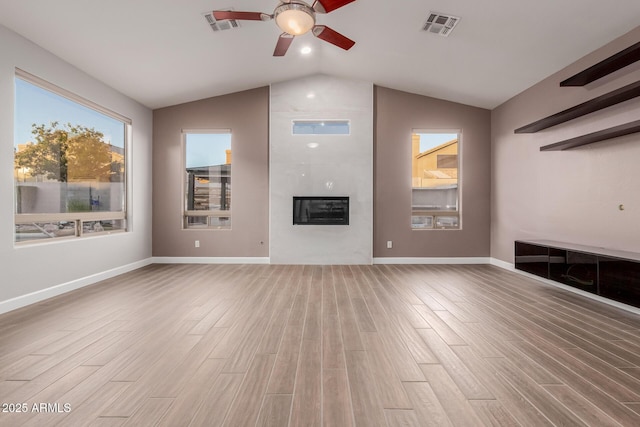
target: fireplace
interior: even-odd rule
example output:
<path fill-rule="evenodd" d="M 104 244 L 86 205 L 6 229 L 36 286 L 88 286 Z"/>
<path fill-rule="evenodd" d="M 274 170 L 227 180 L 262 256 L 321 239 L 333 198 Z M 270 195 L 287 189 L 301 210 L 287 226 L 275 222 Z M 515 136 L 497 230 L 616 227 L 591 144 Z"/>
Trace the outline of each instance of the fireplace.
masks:
<path fill-rule="evenodd" d="M 293 196 L 293 225 L 349 225 L 349 197 L 333 197 L 311 196 Z"/>

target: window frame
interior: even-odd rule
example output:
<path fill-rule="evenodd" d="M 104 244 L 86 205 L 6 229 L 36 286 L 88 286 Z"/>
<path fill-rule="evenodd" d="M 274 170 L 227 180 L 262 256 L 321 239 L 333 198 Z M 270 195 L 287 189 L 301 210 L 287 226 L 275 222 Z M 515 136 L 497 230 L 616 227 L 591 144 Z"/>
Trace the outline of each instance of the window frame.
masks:
<path fill-rule="evenodd" d="M 412 231 L 461 231 L 463 228 L 463 205 L 462 200 L 463 188 L 462 184 L 463 170 L 463 156 L 464 145 L 463 141 L 464 137 L 462 128 L 411 128 L 411 135 L 416 134 L 458 134 L 457 171 L 457 211 L 443 210 L 426 210 L 413 211 L 413 181 L 411 178 L 410 193 L 410 198 L 411 202 L 410 209 L 410 217 L 408 223 Z M 454 227 L 437 227 L 438 217 L 457 217 L 458 226 Z M 413 227 L 413 217 L 431 217 L 432 227 Z M 409 169 L 411 176 L 413 172 L 413 159 L 411 154 L 409 157 Z"/>
<path fill-rule="evenodd" d="M 232 219 L 232 209 L 226 210 L 188 210 L 188 196 L 186 188 L 187 177 L 186 176 L 186 160 L 187 138 L 187 134 L 229 134 L 231 139 L 230 144 L 230 148 L 233 152 L 233 134 L 231 128 L 217 128 L 195 129 L 186 128 L 188 129 L 181 129 L 181 181 L 181 228 L 185 231 L 231 231 L 233 222 Z M 209 226 L 211 218 L 229 218 L 231 225 L 225 228 Z M 199 227 L 196 226 L 188 227 L 188 217 L 207 217 L 207 225 Z"/>
<path fill-rule="evenodd" d="M 122 198 L 123 202 L 122 211 L 76 212 L 50 213 L 17 213 L 17 186 L 14 177 L 13 194 L 14 226 L 14 246 L 28 246 L 36 244 L 46 244 L 75 239 L 79 237 L 84 237 L 83 222 L 106 221 L 124 221 L 124 227 L 121 229 L 88 233 L 90 237 L 125 233 L 131 231 L 130 216 L 130 176 L 131 172 L 130 149 L 132 138 L 132 120 L 127 117 L 28 72 L 16 67 L 14 71 L 14 102 L 17 95 L 15 91 L 15 81 L 19 79 L 32 85 L 84 107 L 123 123 L 124 127 L 124 169 L 123 192 Z M 14 225 L 27 224 L 53 223 L 57 222 L 73 222 L 75 227 L 74 235 L 70 236 L 18 241 Z M 15 129 L 15 115 L 13 125 Z"/>

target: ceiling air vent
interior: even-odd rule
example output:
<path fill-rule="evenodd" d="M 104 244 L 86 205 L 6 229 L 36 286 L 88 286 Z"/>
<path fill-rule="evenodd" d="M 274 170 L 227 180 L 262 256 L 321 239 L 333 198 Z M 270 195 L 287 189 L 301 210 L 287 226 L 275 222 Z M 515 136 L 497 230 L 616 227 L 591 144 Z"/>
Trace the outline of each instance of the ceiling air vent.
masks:
<path fill-rule="evenodd" d="M 444 37 L 448 36 L 460 20 L 461 18 L 455 16 L 442 14 L 435 12 L 430 12 L 429 16 L 422 29 L 427 32 L 437 34 Z"/>
<path fill-rule="evenodd" d="M 212 14 L 212 11 L 204 14 L 205 19 L 213 31 L 222 31 L 240 27 L 240 26 L 237 20 L 221 20 L 217 21 Z"/>

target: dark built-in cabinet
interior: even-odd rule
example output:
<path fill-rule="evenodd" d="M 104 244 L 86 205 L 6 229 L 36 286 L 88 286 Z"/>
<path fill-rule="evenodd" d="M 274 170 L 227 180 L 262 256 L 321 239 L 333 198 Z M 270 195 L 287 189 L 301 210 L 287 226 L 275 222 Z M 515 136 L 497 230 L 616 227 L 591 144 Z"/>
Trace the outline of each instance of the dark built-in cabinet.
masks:
<path fill-rule="evenodd" d="M 515 268 L 543 278 L 551 280 L 636 307 L 640 307 L 640 254 L 631 252 L 621 251 L 543 240 L 515 241 Z"/>

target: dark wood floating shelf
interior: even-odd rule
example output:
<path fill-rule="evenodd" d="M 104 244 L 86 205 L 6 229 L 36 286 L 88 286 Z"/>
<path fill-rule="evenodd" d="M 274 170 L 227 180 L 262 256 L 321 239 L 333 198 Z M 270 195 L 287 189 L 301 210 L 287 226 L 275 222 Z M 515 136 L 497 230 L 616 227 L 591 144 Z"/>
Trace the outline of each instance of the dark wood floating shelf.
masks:
<path fill-rule="evenodd" d="M 628 100 L 640 96 L 640 82 L 636 82 L 631 84 L 597 97 L 568 109 L 542 119 L 519 128 L 514 131 L 516 134 L 521 133 L 534 133 L 588 114 Z"/>
<path fill-rule="evenodd" d="M 615 54 L 561 82 L 560 87 L 583 86 L 625 67 L 640 60 L 640 42 L 635 44 Z"/>
<path fill-rule="evenodd" d="M 540 151 L 561 151 L 586 145 L 631 134 L 640 132 L 640 120 L 617 126 L 588 134 L 569 139 L 552 144 L 540 147 Z"/>

